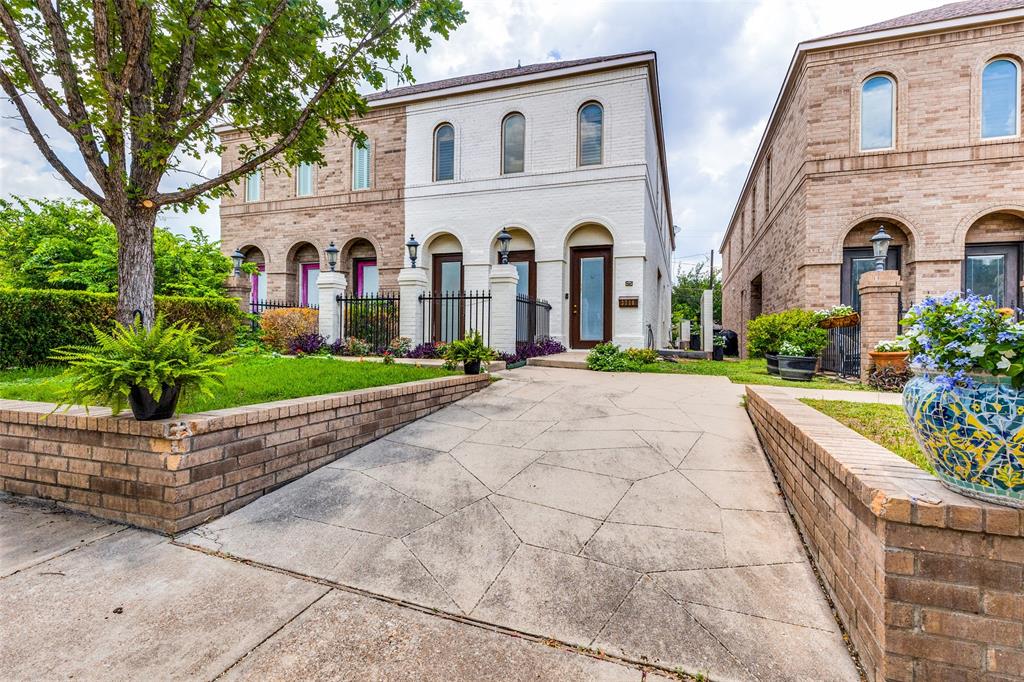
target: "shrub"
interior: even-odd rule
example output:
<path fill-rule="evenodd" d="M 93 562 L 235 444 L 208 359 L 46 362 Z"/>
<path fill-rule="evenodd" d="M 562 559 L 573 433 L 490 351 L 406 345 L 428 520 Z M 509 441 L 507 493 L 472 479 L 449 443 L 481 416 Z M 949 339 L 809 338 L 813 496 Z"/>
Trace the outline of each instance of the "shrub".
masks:
<path fill-rule="evenodd" d="M 328 345 L 325 338 L 318 333 L 301 334 L 293 338 L 289 343 L 289 350 L 292 354 L 301 355 L 322 354 L 328 350 Z"/>
<path fill-rule="evenodd" d="M 92 326 L 107 332 L 113 329 L 116 310 L 116 294 L 60 290 L 0 289 L 0 367 L 26 367 L 48 363 L 54 349 L 62 346 L 85 345 L 95 342 Z M 213 344 L 212 352 L 224 352 L 234 347 L 236 331 L 243 317 L 235 300 L 217 298 L 165 297 L 159 296 L 155 298 L 157 312 L 164 315 L 168 323 L 187 322 L 198 325 L 198 336 Z"/>
<path fill-rule="evenodd" d="M 392 339 L 387 348 L 386 352 L 388 352 L 394 357 L 400 358 L 405 357 L 410 353 L 412 341 L 409 337 L 400 336 Z"/>
<path fill-rule="evenodd" d="M 287 352 L 291 340 L 301 335 L 316 334 L 318 325 L 318 311 L 310 308 L 283 308 L 279 309 L 268 310 L 261 315 L 260 324 L 262 331 L 262 341 L 268 346 L 279 352 Z"/>
<path fill-rule="evenodd" d="M 368 356 L 373 354 L 373 349 L 369 343 L 358 338 L 351 336 L 343 340 L 339 339 L 330 345 L 330 353 L 336 355 L 358 357 Z"/>
<path fill-rule="evenodd" d="M 777 353 L 783 342 L 787 340 L 802 347 L 806 344 L 805 351 L 815 354 L 828 344 L 828 332 L 816 325 L 820 318 L 814 312 L 798 309 L 792 309 L 777 313 L 761 315 L 748 323 L 747 334 L 747 348 L 752 355 L 760 356 Z"/>
<path fill-rule="evenodd" d="M 430 342 L 426 342 L 418 345 L 409 352 L 406 357 L 416 359 L 437 359 L 442 357 L 445 345 L 443 342 L 436 343 Z"/>
<path fill-rule="evenodd" d="M 501 353 L 500 358 L 509 364 L 520 362 L 533 357 L 537 357 L 566 352 L 566 347 L 555 339 L 546 338 L 535 342 L 517 344 L 517 350 L 513 353 Z"/>
<path fill-rule="evenodd" d="M 637 348 L 629 348 L 624 351 L 630 359 L 638 361 L 641 365 L 654 363 L 660 361 L 660 356 L 654 349 L 644 348 Z"/>
<path fill-rule="evenodd" d="M 588 354 L 586 361 L 589 369 L 596 371 L 619 371 L 632 372 L 641 370 L 643 363 L 624 352 L 616 344 L 608 342 L 596 345 Z"/>

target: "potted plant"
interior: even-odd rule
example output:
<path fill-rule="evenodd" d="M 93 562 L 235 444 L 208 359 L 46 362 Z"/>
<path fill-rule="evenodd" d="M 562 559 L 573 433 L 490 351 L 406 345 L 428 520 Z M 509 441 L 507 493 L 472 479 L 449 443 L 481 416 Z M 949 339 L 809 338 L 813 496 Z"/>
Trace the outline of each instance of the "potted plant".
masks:
<path fill-rule="evenodd" d="M 723 361 L 726 344 L 726 338 L 720 334 L 716 334 L 713 338 L 713 360 L 718 361 Z"/>
<path fill-rule="evenodd" d="M 1015 507 L 1024 507 L 1024 364 L 1024 326 L 999 309 L 991 298 L 953 292 L 939 297 L 929 297 L 912 307 L 902 322 L 915 376 L 908 381 L 903 392 L 903 405 L 918 441 L 942 483 L 961 494 Z"/>
<path fill-rule="evenodd" d="M 797 339 L 791 338 L 795 330 L 800 329 L 799 336 L 804 337 L 813 329 L 818 331 L 813 334 L 817 343 L 823 342 L 822 349 L 827 343 L 827 333 L 818 327 L 819 317 L 815 312 L 799 309 L 791 309 L 777 313 L 761 315 L 748 323 L 747 348 L 750 355 L 766 357 L 768 374 L 779 374 L 779 362 L 778 357 L 782 344 L 786 339 L 797 344 Z"/>
<path fill-rule="evenodd" d="M 117 322 L 110 333 L 92 327 L 96 343 L 91 346 L 68 346 L 56 349 L 52 359 L 69 364 L 65 374 L 71 385 L 61 394 L 59 405 L 101 405 L 110 407 L 116 417 L 128 404 L 136 419 L 141 421 L 171 418 L 181 396 L 193 391 L 210 394 L 210 387 L 222 383 L 224 375 L 222 368 L 232 360 L 229 355 L 214 355 L 209 352 L 214 345 L 199 337 L 198 326 L 180 322 L 168 325 L 160 316 L 150 330 L 140 325 L 125 326 Z"/>
<path fill-rule="evenodd" d="M 826 329 L 847 327 L 859 325 L 860 317 L 853 307 L 846 305 L 836 305 L 828 309 L 820 310 L 815 313 L 819 318 L 819 326 Z"/>
<path fill-rule="evenodd" d="M 906 340 L 899 338 L 893 341 L 880 341 L 869 354 L 873 366 L 877 370 L 891 369 L 895 372 L 906 372 L 906 360 L 909 355 Z"/>
<path fill-rule="evenodd" d="M 778 357 L 780 378 L 798 381 L 808 381 L 812 379 L 817 367 L 818 355 L 828 344 L 828 332 L 818 326 L 812 315 L 793 318 L 792 325 L 786 330 L 786 336 L 780 347 Z"/>
<path fill-rule="evenodd" d="M 476 331 L 470 331 L 464 339 L 452 341 L 445 347 L 443 356 L 447 363 L 454 364 L 459 363 L 463 364 L 465 374 L 470 375 L 480 374 L 482 364 L 484 366 L 496 357 L 495 351 L 484 344 L 480 333 Z"/>

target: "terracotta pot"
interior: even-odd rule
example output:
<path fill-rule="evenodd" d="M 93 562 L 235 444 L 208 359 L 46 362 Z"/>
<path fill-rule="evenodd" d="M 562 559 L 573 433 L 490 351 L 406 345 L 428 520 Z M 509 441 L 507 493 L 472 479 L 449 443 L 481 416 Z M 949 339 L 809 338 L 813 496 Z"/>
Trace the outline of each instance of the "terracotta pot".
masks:
<path fill-rule="evenodd" d="M 869 355 L 876 370 L 891 368 L 896 371 L 901 372 L 906 370 L 907 366 L 906 362 L 909 355 L 908 351 L 891 352 L 869 351 Z"/>

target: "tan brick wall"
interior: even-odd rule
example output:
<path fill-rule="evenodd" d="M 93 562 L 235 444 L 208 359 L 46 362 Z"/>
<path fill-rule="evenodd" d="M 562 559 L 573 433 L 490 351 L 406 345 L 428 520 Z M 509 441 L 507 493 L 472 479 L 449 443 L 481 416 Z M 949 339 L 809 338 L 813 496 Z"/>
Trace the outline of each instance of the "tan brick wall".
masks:
<path fill-rule="evenodd" d="M 325 167 L 314 167 L 314 194 L 307 197 L 297 197 L 295 175 L 263 173 L 260 202 L 244 202 L 244 184 L 239 181 L 234 188 L 235 194 L 221 200 L 221 248 L 228 255 L 240 246 L 251 260 L 259 260 L 257 249 L 266 263 L 268 275 L 268 298 L 297 300 L 299 289 L 299 263 L 320 261 L 322 269 L 327 267 L 323 250 L 332 239 L 340 250 L 338 269 L 346 274 L 352 287 L 352 258 L 376 253 L 382 288 L 397 289 L 397 277 L 405 258 L 404 186 L 405 182 L 406 127 L 404 106 L 372 110 L 356 124 L 366 134 L 371 146 L 371 182 L 368 190 L 352 191 L 352 141 L 344 136 L 330 136 L 324 149 Z M 240 146 L 247 140 L 242 133 L 227 133 L 222 137 L 225 148 L 222 158 L 224 169 L 229 170 L 239 163 Z"/>
<path fill-rule="evenodd" d="M 897 272 L 889 270 L 864 273 L 859 282 L 861 309 L 860 332 L 861 380 L 866 381 L 873 368 L 869 354 L 881 341 L 892 341 L 899 333 L 899 301 L 901 282 Z"/>
<path fill-rule="evenodd" d="M 871 680 L 922 682 L 937 680 L 1012 680 L 1024 675 L 1024 512 L 965 498 L 945 488 L 934 477 L 776 388 L 747 386 L 747 409 L 825 586 Z"/>
<path fill-rule="evenodd" d="M 726 327 L 742 332 L 749 317 L 749 283 L 761 273 L 764 313 L 792 307 L 819 308 L 839 303 L 843 246 L 869 246 L 863 238 L 885 222 L 904 249 L 901 271 L 904 307 L 928 294 L 961 288 L 964 243 L 1024 241 L 1024 142 L 1021 138 L 999 141 L 980 140 L 980 71 L 991 57 L 1010 55 L 1024 62 L 1024 21 L 1011 24 L 813 51 L 797 62 L 795 77 L 783 94 L 778 122 L 769 132 L 764 150 L 771 154 L 771 210 L 758 209 L 757 220 L 742 236 L 743 216 L 750 220 L 752 195 L 764 196 L 765 156 L 759 157 L 724 242 L 723 321 Z M 859 88 L 865 77 L 878 72 L 891 74 L 897 81 L 896 149 L 883 152 L 859 151 Z"/>
<path fill-rule="evenodd" d="M 264 494 L 363 445 L 488 385 L 489 374 L 472 376 L 454 376 L 383 387 L 220 410 L 157 422 L 139 422 L 127 416 L 109 417 L 109 411 L 93 410 L 90 417 L 81 408 L 40 419 L 54 408 L 50 404 L 0 400 L 0 491 L 58 501 L 60 505 L 107 519 L 173 534 L 238 509 Z"/>

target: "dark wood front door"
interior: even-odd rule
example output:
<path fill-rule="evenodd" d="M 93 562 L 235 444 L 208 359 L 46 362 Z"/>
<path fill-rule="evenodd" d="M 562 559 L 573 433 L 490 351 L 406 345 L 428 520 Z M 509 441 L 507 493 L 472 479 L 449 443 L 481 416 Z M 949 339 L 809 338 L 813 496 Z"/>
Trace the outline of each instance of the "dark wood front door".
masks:
<path fill-rule="evenodd" d="M 598 247 L 575 247 L 570 250 L 570 345 L 574 348 L 591 348 L 600 343 L 610 341 L 612 336 L 612 247 L 602 246 Z"/>

